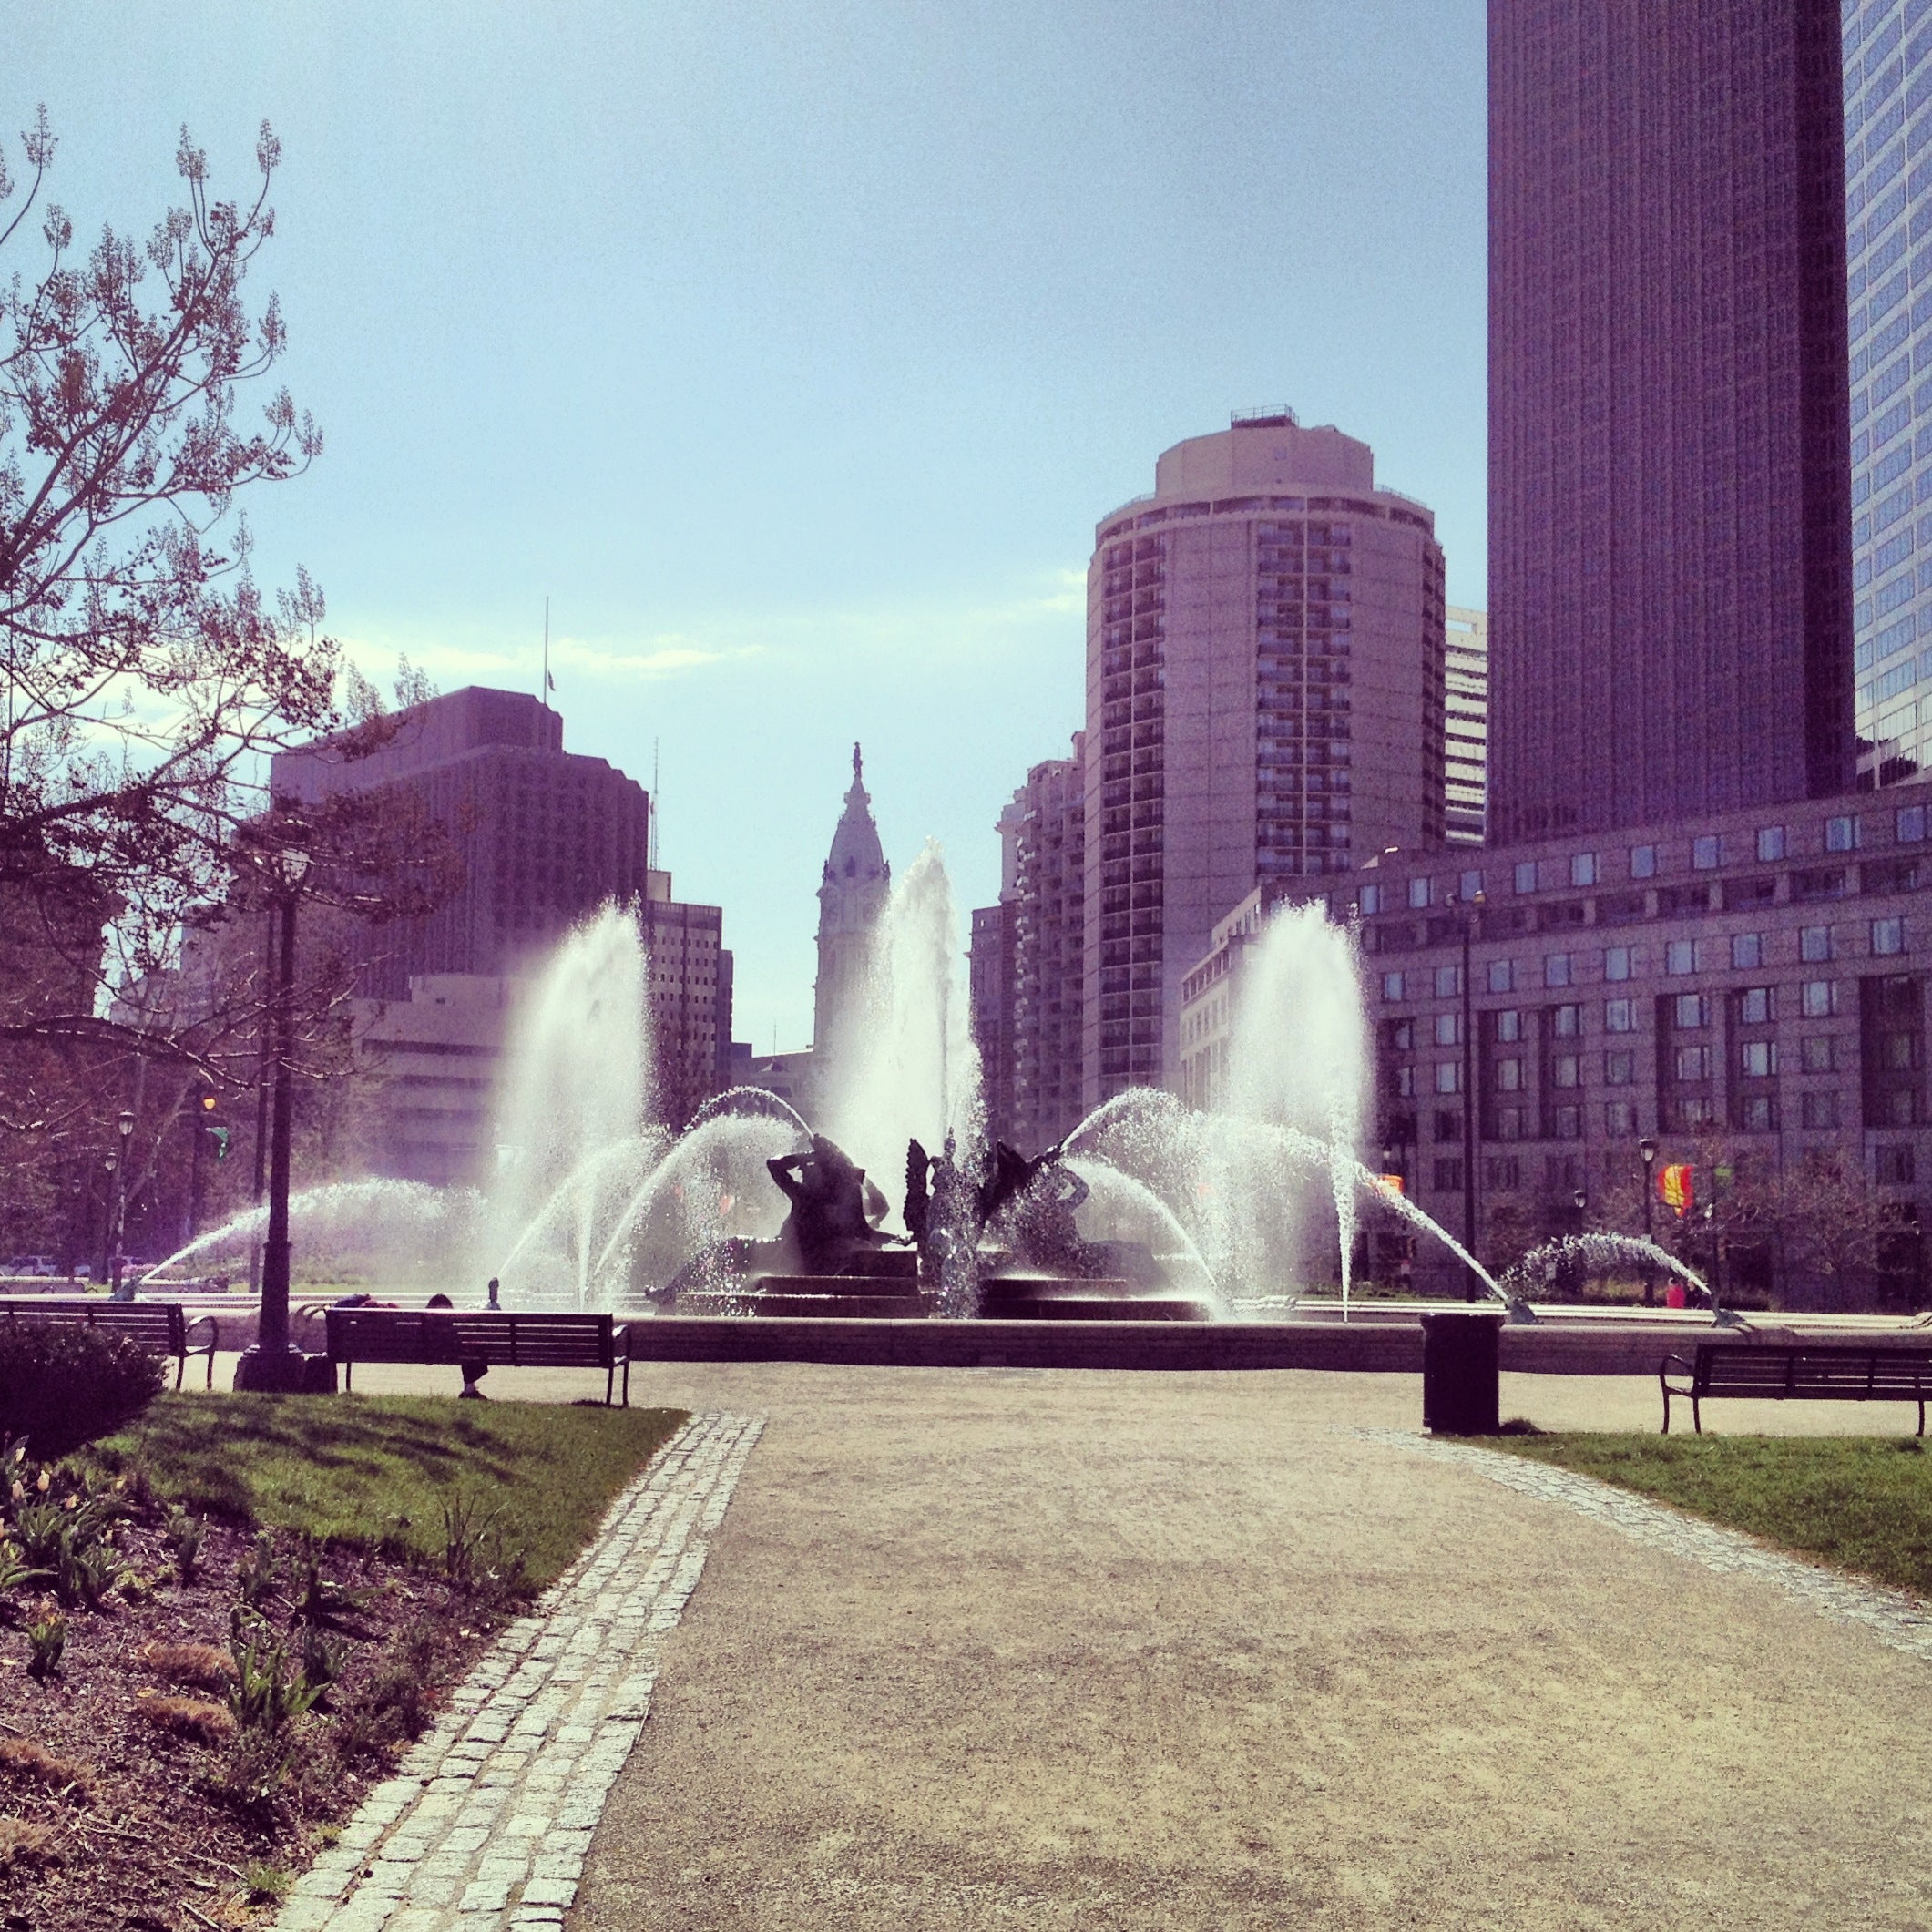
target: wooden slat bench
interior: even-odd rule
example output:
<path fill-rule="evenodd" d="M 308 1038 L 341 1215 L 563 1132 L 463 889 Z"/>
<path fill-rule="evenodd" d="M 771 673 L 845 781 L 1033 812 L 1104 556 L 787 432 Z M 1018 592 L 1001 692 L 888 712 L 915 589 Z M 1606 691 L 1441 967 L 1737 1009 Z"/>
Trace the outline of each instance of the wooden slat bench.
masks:
<path fill-rule="evenodd" d="M 1925 1435 L 1927 1399 L 1932 1389 L 1932 1344 L 1862 1347 L 1841 1345 L 1780 1345 L 1733 1342 L 1699 1344 L 1692 1363 L 1675 1355 L 1666 1356 L 1659 1373 L 1664 1408 L 1663 1433 L 1669 1433 L 1672 1395 L 1691 1400 L 1695 1431 L 1701 1435 L 1701 1403 L 1711 1398 L 1908 1401 L 1917 1404 L 1917 1435 Z M 1690 1377 L 1687 1385 L 1671 1382 L 1671 1369 Z"/>
<path fill-rule="evenodd" d="M 0 1295 L 0 1309 L 9 1320 L 84 1324 L 127 1336 L 177 1363 L 177 1388 L 181 1387 L 189 1355 L 207 1357 L 207 1385 L 211 1388 L 213 1359 L 220 1334 L 214 1316 L 203 1315 L 189 1321 L 179 1303 L 118 1302 L 103 1296 L 81 1295 L 38 1297 Z M 196 1340 L 197 1332 L 206 1328 L 205 1339 Z"/>
<path fill-rule="evenodd" d="M 354 1363 L 434 1365 L 475 1363 L 489 1366 L 602 1368 L 607 1374 L 605 1405 L 611 1405 L 618 1369 L 622 1368 L 622 1406 L 629 1407 L 629 1328 L 618 1328 L 608 1313 L 524 1313 L 329 1307 L 324 1312 L 328 1356 L 344 1368 L 344 1388 L 352 1387 Z"/>

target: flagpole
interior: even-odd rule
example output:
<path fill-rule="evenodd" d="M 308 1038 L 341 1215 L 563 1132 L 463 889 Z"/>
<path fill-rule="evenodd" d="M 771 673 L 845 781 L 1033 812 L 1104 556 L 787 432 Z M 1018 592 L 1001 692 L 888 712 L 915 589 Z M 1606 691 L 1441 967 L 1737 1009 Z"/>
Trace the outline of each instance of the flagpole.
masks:
<path fill-rule="evenodd" d="M 548 669 L 549 632 L 549 597 L 545 598 L 543 644 L 543 681 L 539 699 L 545 708 L 548 709 L 548 698 L 552 688 Z"/>

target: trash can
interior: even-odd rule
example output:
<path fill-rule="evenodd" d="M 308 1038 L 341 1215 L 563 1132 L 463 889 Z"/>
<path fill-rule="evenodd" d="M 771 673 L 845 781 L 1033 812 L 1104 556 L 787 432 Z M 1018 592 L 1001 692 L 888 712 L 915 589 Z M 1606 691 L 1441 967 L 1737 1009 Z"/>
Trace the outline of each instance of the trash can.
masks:
<path fill-rule="evenodd" d="M 1499 1427 L 1499 1335 L 1504 1321 L 1503 1312 L 1486 1309 L 1459 1309 L 1427 1312 L 1421 1316 L 1424 1344 L 1424 1427 L 1433 1433 L 1463 1436 L 1498 1434 Z"/>

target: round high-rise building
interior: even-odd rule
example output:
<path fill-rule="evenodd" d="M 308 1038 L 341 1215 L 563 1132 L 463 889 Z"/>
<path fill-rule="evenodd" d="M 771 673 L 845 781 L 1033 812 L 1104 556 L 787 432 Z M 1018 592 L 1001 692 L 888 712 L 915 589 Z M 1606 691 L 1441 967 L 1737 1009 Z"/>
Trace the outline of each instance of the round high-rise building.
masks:
<path fill-rule="evenodd" d="M 1208 948 L 1214 924 L 1259 885 L 1289 897 L 1388 848 L 1440 845 L 1445 834 L 1445 575 L 1432 511 L 1375 483 L 1372 450 L 1332 427 L 1303 429 L 1286 409 L 1235 417 L 1229 431 L 1183 441 L 1158 458 L 1155 492 L 1103 519 L 1089 573 L 1086 783 L 1085 1099 L 1089 1106 L 1130 1085 L 1159 1085 L 1178 1065 L 1179 979 Z"/>

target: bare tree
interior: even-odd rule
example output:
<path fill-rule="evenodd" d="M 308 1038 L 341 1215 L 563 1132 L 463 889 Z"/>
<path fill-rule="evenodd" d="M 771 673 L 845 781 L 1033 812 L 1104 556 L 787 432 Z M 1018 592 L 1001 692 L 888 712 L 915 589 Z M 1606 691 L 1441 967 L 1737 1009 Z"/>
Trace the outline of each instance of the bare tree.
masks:
<path fill-rule="evenodd" d="M 13 1142 L 43 1164 L 49 1146 L 97 1138 L 107 1075 L 130 1053 L 214 1078 L 233 1079 L 255 1048 L 264 989 L 252 980 L 229 985 L 232 1006 L 134 997 L 179 972 L 184 939 L 251 903 L 252 862 L 243 832 L 269 813 L 269 760 L 277 750 L 337 732 L 351 756 L 378 748 L 394 730 L 378 696 L 324 633 L 322 591 L 302 569 L 292 588 L 265 597 L 252 578 L 243 493 L 298 477 L 322 450 L 321 432 L 272 377 L 288 342 L 277 301 L 248 302 L 243 286 L 275 228 L 270 196 L 280 145 L 262 125 L 251 194 L 231 201 L 212 192 L 207 158 L 184 128 L 175 159 L 181 190 L 143 242 L 110 228 L 82 255 L 67 216 L 44 194 L 57 147 L 43 109 L 22 138 L 26 169 L 17 181 L 0 158 L 0 1169 Z M 435 829 L 364 798 L 277 828 L 315 848 L 315 894 L 366 917 L 422 909 L 452 883 Z M 405 662 L 398 694 L 406 705 L 429 692 Z M 251 421 L 242 405 L 252 385 L 265 397 Z"/>

